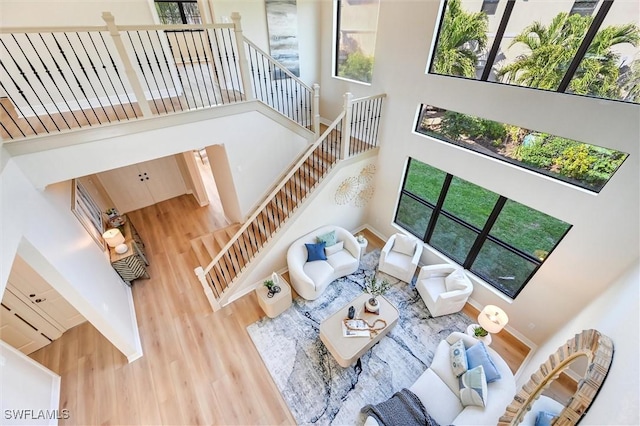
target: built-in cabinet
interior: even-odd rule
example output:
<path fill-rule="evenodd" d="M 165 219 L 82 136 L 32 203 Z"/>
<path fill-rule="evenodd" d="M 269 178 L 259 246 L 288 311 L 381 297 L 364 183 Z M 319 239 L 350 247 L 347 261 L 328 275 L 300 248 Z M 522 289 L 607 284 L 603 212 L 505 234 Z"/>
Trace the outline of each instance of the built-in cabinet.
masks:
<path fill-rule="evenodd" d="M 3 296 L 0 314 L 0 339 L 24 353 L 29 354 L 59 338 L 65 331 L 85 321 L 84 317 L 20 257 L 16 256 Z"/>
<path fill-rule="evenodd" d="M 103 172 L 97 175 L 101 183 L 118 210 L 122 213 L 133 211 L 187 193 L 186 186 L 176 160 L 173 156 L 169 156 Z"/>

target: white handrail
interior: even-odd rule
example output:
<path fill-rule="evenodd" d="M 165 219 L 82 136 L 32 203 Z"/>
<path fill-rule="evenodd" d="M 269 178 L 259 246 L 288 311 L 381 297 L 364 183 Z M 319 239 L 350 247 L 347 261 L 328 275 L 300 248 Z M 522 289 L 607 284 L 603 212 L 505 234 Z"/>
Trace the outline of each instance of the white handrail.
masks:
<path fill-rule="evenodd" d="M 204 270 L 205 274 L 209 272 L 228 250 L 238 239 L 242 234 L 262 212 L 266 206 L 270 203 L 272 199 L 292 177 L 315 150 L 335 128 L 335 127 L 343 118 L 345 114 L 343 111 L 316 142 L 308 148 L 306 152 L 282 179 L 280 182 L 254 211 L 254 212 L 231 238 L 227 243 L 207 266 Z"/>
<path fill-rule="evenodd" d="M 266 53 L 256 45 L 245 37 L 244 42 L 249 45 L 257 51 L 262 54 L 262 56 L 266 58 L 271 64 L 275 65 L 280 68 L 286 74 L 310 92 L 314 92 L 312 88 L 306 84 L 298 77 L 287 69 L 283 64 L 274 59 L 268 54 Z"/>
<path fill-rule="evenodd" d="M 354 103 L 366 101 L 381 98 L 386 98 L 387 94 L 385 93 L 382 94 L 369 96 L 368 96 L 351 100 L 351 103 Z"/>
<path fill-rule="evenodd" d="M 216 264 L 236 242 L 241 237 L 244 232 L 263 211 L 272 200 L 275 195 L 284 187 L 298 170 L 317 148 L 327 137 L 330 133 L 336 129 L 337 124 L 347 116 L 346 110 L 341 113 L 314 144 L 310 146 L 304 154 L 281 180 L 275 188 L 266 196 L 261 204 L 255 209 L 253 213 L 230 239 L 207 266 L 206 268 L 198 270 L 200 278 L 211 271 Z M 386 93 L 359 98 L 354 100 L 350 100 L 350 105 L 362 102 L 387 97 Z M 222 293 L 226 292 L 229 288 L 229 282 L 223 290 Z M 341 135 L 344 144 L 344 135 Z"/>
<path fill-rule="evenodd" d="M 117 29 L 121 31 L 155 31 L 160 30 L 169 31 L 213 29 L 234 28 L 234 23 L 227 23 L 223 24 L 175 24 L 167 25 L 163 24 L 143 25 L 116 25 Z M 108 31 L 107 26 L 71 26 L 65 27 L 61 26 L 53 27 L 5 27 L 0 27 L 0 34 L 23 33 L 47 33 L 70 32 L 77 32 Z"/>

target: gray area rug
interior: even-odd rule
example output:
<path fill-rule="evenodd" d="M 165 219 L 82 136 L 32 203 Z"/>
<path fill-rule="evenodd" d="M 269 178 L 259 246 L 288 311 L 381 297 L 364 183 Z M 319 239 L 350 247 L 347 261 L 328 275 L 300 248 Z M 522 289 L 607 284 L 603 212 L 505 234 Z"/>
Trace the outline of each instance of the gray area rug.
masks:
<path fill-rule="evenodd" d="M 347 368 L 340 367 L 319 338 L 319 326 L 322 321 L 362 293 L 365 278 L 375 273 L 378 264 L 379 250 L 364 255 L 357 273 L 332 282 L 323 295 L 311 302 L 298 297 L 290 308 L 274 319 L 264 318 L 246 328 L 298 424 L 343 425 L 363 425 L 365 417 L 359 410 L 366 405 L 382 402 L 404 387 L 409 387 L 430 364 L 438 343 L 454 331 L 464 331 L 472 321 L 466 315 L 459 313 L 431 319 L 425 304 L 413 286 L 378 271 L 378 277 L 388 279 L 394 286 L 384 295 L 399 309 L 400 317 L 396 326 L 357 362 Z"/>

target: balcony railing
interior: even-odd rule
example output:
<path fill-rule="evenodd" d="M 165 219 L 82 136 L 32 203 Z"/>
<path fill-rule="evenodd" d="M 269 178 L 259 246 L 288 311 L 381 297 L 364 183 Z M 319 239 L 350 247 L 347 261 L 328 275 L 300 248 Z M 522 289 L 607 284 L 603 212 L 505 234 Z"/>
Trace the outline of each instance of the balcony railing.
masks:
<path fill-rule="evenodd" d="M 243 37 L 239 14 L 233 13 L 231 24 L 119 26 L 111 13 L 104 13 L 105 26 L 53 28 L 0 28 L 0 97 L 0 130 L 3 139 L 14 139 L 152 116 L 215 106 L 257 98 L 304 127 L 317 132 L 318 112 L 317 88 L 307 86 L 284 67 Z"/>

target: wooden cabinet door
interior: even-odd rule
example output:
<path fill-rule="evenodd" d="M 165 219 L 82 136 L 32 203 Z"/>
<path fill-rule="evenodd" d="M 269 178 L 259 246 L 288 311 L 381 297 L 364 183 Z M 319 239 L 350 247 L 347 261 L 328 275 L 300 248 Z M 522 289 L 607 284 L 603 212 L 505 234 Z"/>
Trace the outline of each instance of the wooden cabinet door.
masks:
<path fill-rule="evenodd" d="M 149 179 L 145 179 L 148 189 L 155 203 L 169 199 L 186 193 L 186 187 L 181 173 L 174 156 L 169 156 L 138 164 L 139 170 Z"/>
<path fill-rule="evenodd" d="M 3 296 L 0 317 L 0 337 L 2 340 L 26 354 L 31 353 L 48 344 L 62 335 L 62 332 L 52 324 L 47 321 L 28 305 L 26 304 L 7 287 Z"/>
<path fill-rule="evenodd" d="M 2 303 L 0 310 L 0 339 L 15 348 L 27 355 L 51 343 L 51 341 L 20 316 L 15 314 L 14 310 Z"/>
<path fill-rule="evenodd" d="M 149 177 L 139 170 L 138 165 L 132 165 L 103 172 L 97 175 L 100 181 L 120 213 L 125 213 L 145 207 L 154 204 L 154 200 L 148 188 L 147 184 Z"/>
<path fill-rule="evenodd" d="M 63 332 L 80 324 L 85 321 L 85 318 L 45 280 L 19 256 L 16 256 L 8 279 L 7 288 L 17 297 L 23 302 L 28 305 L 47 321 L 51 323 Z"/>
<path fill-rule="evenodd" d="M 186 193 L 186 187 L 181 172 L 173 155 L 100 173 L 97 176 L 120 213 L 125 213 L 145 207 Z"/>

